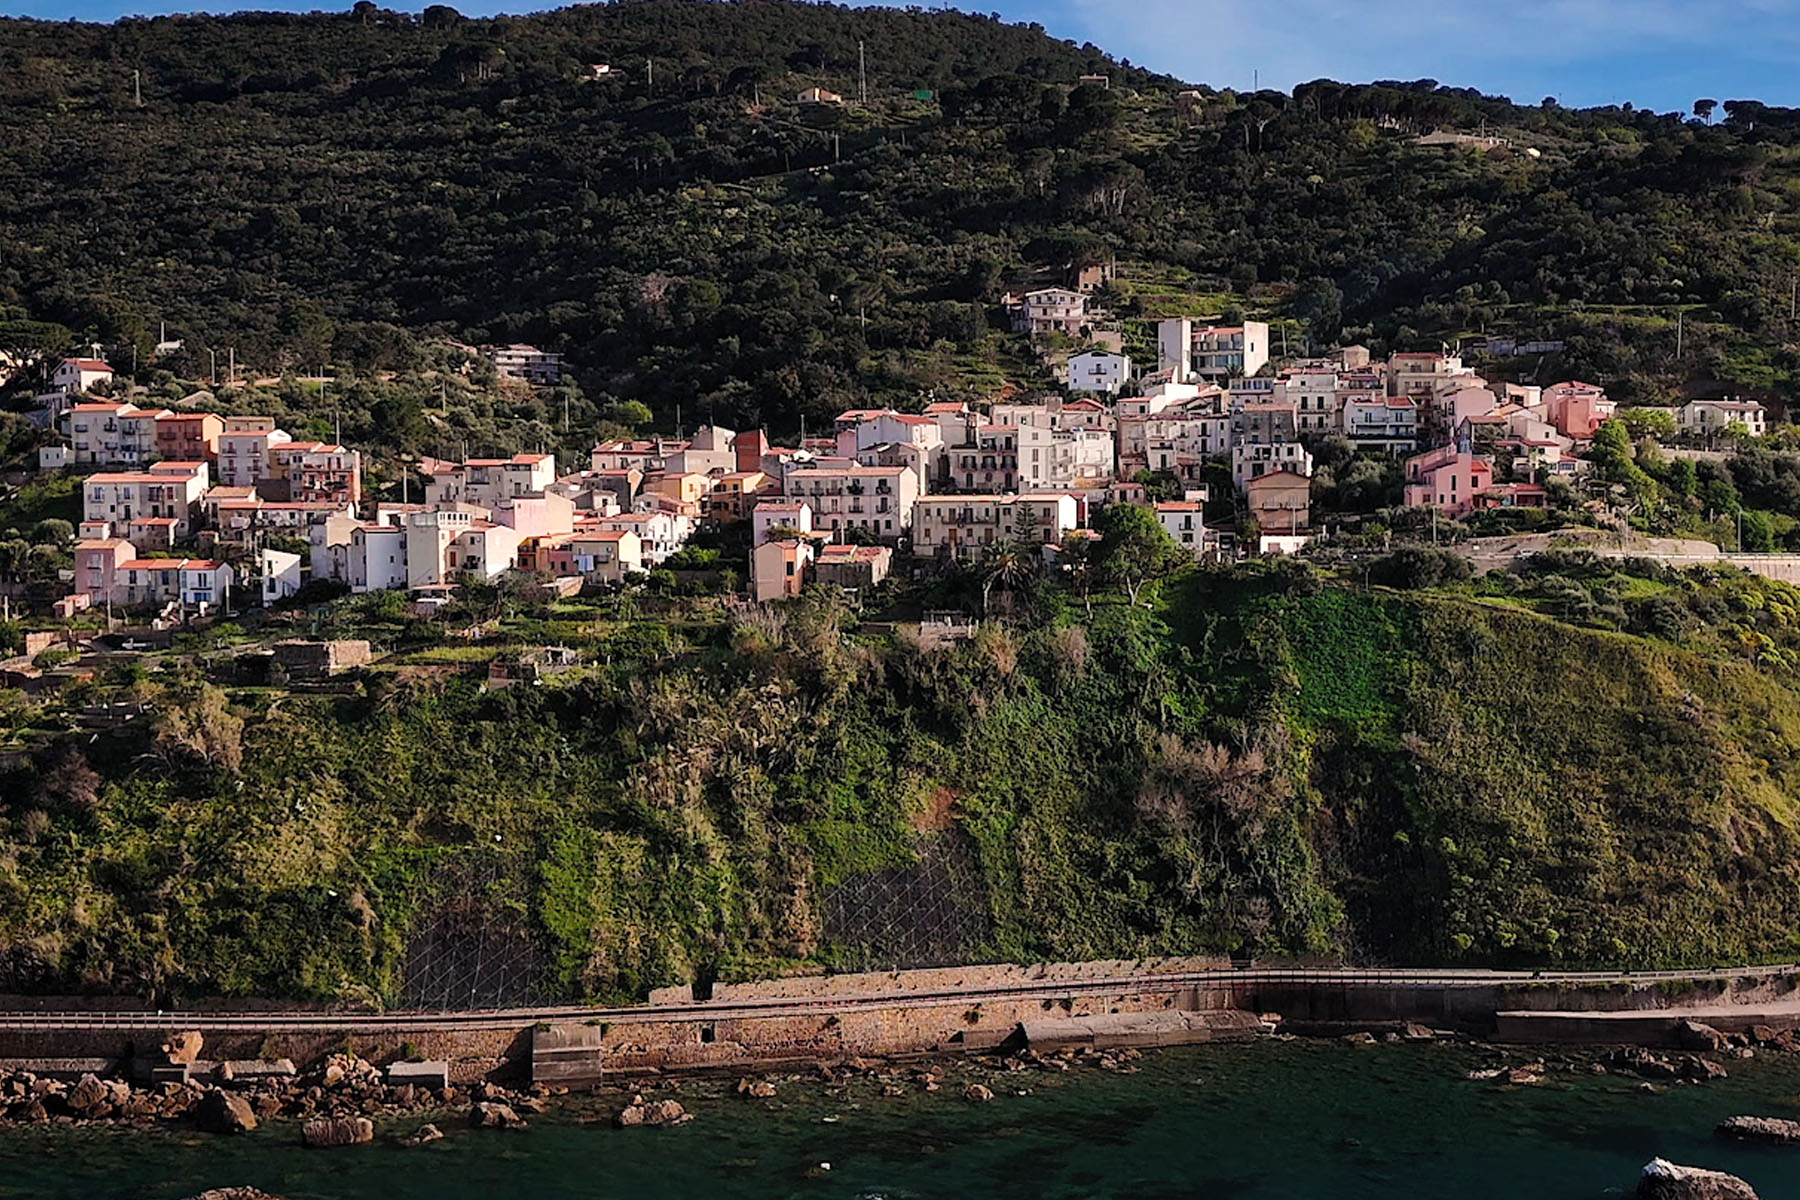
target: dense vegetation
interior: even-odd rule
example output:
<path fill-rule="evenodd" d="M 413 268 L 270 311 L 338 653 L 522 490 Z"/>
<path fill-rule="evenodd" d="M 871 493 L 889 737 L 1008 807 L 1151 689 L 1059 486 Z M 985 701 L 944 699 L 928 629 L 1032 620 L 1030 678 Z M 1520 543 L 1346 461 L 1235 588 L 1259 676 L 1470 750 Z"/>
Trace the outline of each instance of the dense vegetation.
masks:
<path fill-rule="evenodd" d="M 1052 584 L 1023 585 L 1010 624 L 985 624 L 975 642 L 934 650 L 905 635 L 863 634 L 833 599 L 813 594 L 783 613 L 730 619 L 703 605 L 658 616 L 566 606 L 522 612 L 514 637 L 578 646 L 593 665 L 537 686 L 483 693 L 478 684 L 496 650 L 424 639 L 386 598 L 341 602 L 325 628 L 364 628 L 403 652 L 351 696 L 307 696 L 208 682 L 190 668 L 118 674 L 87 688 L 148 703 L 151 724 L 54 744 L 0 777 L 0 987 L 129 989 L 395 1000 L 410 939 L 446 907 L 517 931 L 541 948 L 545 994 L 628 998 L 659 982 L 742 975 L 807 961 L 859 966 L 877 948 L 845 940 L 827 914 L 862 882 L 953 844 L 973 859 L 976 881 L 954 900 L 979 907 L 986 932 L 962 954 L 1025 960 L 1217 950 L 1343 954 L 1379 961 L 1652 965 L 1792 956 L 1800 907 L 1798 593 L 1735 574 L 1616 573 L 1580 556 L 1539 562 L 1522 577 L 1461 584 L 1397 563 L 1382 575 L 1426 591 L 1352 590 L 1301 566 L 1181 574 L 1146 588 L 1141 606 L 1109 591 L 1084 604 Z"/>
<path fill-rule="evenodd" d="M 1141 350 L 1144 318 L 1176 311 L 1274 313 L 1320 345 L 1354 337 L 1401 349 L 1488 330 L 1569 340 L 1559 360 L 1490 363 L 1499 371 L 1597 376 L 1624 399 L 1659 397 L 1696 376 L 1785 395 L 1794 366 L 1791 282 L 1799 258 L 1795 112 L 1734 100 L 1690 114 L 1523 105 L 1425 81 L 1180 98 L 1181 85 L 1025 27 L 957 13 L 804 4 L 634 0 L 517 18 L 465 19 L 443 5 L 415 18 L 360 3 L 352 13 L 155 18 L 112 25 L 0 21 L 0 339 L 27 349 L 93 340 L 147 372 L 160 321 L 187 344 L 156 367 L 199 380 L 228 346 L 258 370 L 416 371 L 424 335 L 540 342 L 567 352 L 578 370 L 577 427 L 625 401 L 642 401 L 665 428 L 704 417 L 789 430 L 854 404 L 1033 378 L 1041 366 L 1003 327 L 996 304 L 1005 286 L 1084 254 L 1118 255 L 1126 270 L 1108 300 Z M 1419 131 L 1486 127 L 1511 141 L 1485 153 L 1412 146 Z M 867 52 L 867 103 L 807 109 L 793 103 L 801 87 L 819 83 L 858 98 L 859 44 Z M 1113 90 L 1074 85 L 1089 71 L 1110 75 Z"/>

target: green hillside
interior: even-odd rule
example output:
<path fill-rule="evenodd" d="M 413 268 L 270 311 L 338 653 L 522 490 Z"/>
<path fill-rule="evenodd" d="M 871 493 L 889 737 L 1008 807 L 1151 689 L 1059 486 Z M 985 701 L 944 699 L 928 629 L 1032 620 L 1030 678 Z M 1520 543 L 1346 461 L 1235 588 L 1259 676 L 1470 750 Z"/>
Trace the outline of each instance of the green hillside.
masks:
<path fill-rule="evenodd" d="M 1799 948 L 1800 696 L 1786 668 L 1750 664 L 1733 645 L 1752 626 L 1785 643 L 1796 637 L 1794 592 L 1779 585 L 1670 577 L 1630 602 L 1732 610 L 1682 642 L 1583 627 L 1476 593 L 1355 592 L 1296 570 L 1171 580 L 1154 613 L 1107 597 L 1089 615 L 1057 605 L 959 646 L 931 650 L 908 634 L 866 633 L 822 595 L 777 618 L 548 619 L 536 631 L 584 649 L 595 665 L 537 686 L 482 693 L 482 652 L 408 651 L 341 698 L 213 686 L 180 669 L 116 685 L 154 706 L 150 725 L 60 745 L 0 777 L 0 989 L 116 989 L 405 1001 L 409 957 L 431 929 L 475 930 L 529 948 L 534 996 L 632 997 L 659 983 L 754 974 L 791 964 L 1092 957 L 1211 951 L 1336 953 L 1372 962 L 1654 966 L 1791 957 Z"/>
<path fill-rule="evenodd" d="M 103 26 L 0 20 L 0 340 L 18 347 L 102 341 L 118 365 L 147 364 L 162 321 L 188 344 L 155 368 L 201 380 L 229 347 L 256 371 L 410 372 L 430 362 L 421 337 L 536 341 L 568 353 L 580 387 L 567 413 L 579 429 L 625 399 L 646 402 L 664 428 L 703 417 L 788 430 L 870 401 L 915 404 L 921 392 L 987 391 L 1004 376 L 1030 382 L 1042 368 L 1003 328 L 1001 293 L 1083 253 L 1118 257 L 1125 275 L 1109 301 L 1133 345 L 1144 345 L 1140 321 L 1171 312 L 1288 316 L 1292 338 L 1406 349 L 1489 332 L 1569 341 L 1561 357 L 1490 364 L 1540 378 L 1594 375 L 1623 399 L 1661 397 L 1695 377 L 1785 396 L 1794 366 L 1790 285 L 1800 258 L 1796 112 L 1731 100 L 1703 122 L 1687 114 L 1524 105 L 1426 81 L 1235 95 L 1148 74 L 1030 28 L 952 12 L 693 0 L 633 0 L 516 18 L 464 19 L 441 5 L 418 19 L 360 4 L 356 13 L 156 18 Z M 1435 128 L 1499 134 L 1506 143 L 1488 150 L 1421 148 L 1412 138 Z M 349 439 L 373 433 L 366 405 L 339 393 Z M 797 105 L 812 84 L 843 92 L 845 107 Z M 1107 75 L 1111 89 L 1075 85 L 1087 73 Z"/>

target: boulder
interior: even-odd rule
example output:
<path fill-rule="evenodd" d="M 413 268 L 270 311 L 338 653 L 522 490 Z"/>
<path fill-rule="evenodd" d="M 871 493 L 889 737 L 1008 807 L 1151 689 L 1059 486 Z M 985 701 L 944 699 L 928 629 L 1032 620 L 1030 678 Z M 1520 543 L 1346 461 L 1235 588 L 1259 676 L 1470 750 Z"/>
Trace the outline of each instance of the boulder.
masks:
<path fill-rule="evenodd" d="M 1344 1035 L 1341 1040 L 1351 1045 L 1368 1045 L 1376 1043 L 1376 1039 L 1372 1033 L 1362 1031 Z"/>
<path fill-rule="evenodd" d="M 614 1116 L 614 1123 L 616 1128 L 631 1128 L 641 1126 L 646 1123 L 646 1110 L 644 1105 L 640 1103 L 634 1103 L 627 1106 Z"/>
<path fill-rule="evenodd" d="M 203 1035 L 196 1031 L 185 1031 L 174 1034 L 159 1047 L 169 1063 L 180 1065 L 190 1065 L 197 1061 L 204 1044 Z"/>
<path fill-rule="evenodd" d="M 1739 1178 L 1722 1172 L 1680 1165 L 1658 1158 L 1646 1165 L 1640 1177 L 1635 1194 L 1638 1200 L 1760 1200 L 1750 1184 Z"/>
<path fill-rule="evenodd" d="M 1728 1072 L 1722 1065 L 1707 1059 L 1696 1056 L 1685 1056 L 1680 1063 L 1680 1077 L 1693 1082 L 1705 1082 L 1728 1077 Z"/>
<path fill-rule="evenodd" d="M 78 1116 L 89 1115 L 111 1103 L 110 1091 L 94 1074 L 83 1074 L 75 1086 L 67 1093 L 66 1102 L 71 1110 Z"/>
<path fill-rule="evenodd" d="M 1715 1132 L 1718 1136 L 1736 1140 L 1760 1142 L 1769 1144 L 1790 1145 L 1800 1144 L 1800 1121 L 1777 1118 L 1739 1116 L 1730 1118 L 1717 1126 Z"/>
<path fill-rule="evenodd" d="M 443 1138 L 444 1134 L 433 1124 L 424 1124 L 416 1132 L 402 1140 L 402 1145 L 413 1146 L 421 1146 Z"/>
<path fill-rule="evenodd" d="M 994 1100 L 994 1093 L 984 1085 L 972 1083 L 963 1088 L 963 1098 L 967 1101 L 974 1103 L 986 1103 Z"/>
<path fill-rule="evenodd" d="M 302 1128 L 302 1139 L 305 1146 L 313 1148 L 327 1148 L 369 1143 L 374 1140 L 374 1127 L 372 1121 L 365 1117 L 347 1117 L 343 1118 L 326 1118 L 307 1121 Z"/>
<path fill-rule="evenodd" d="M 242 1096 L 215 1089 L 206 1093 L 193 1108 L 196 1123 L 201 1130 L 209 1133 L 233 1134 L 251 1131 L 257 1127 L 257 1119 L 249 1102 Z"/>
<path fill-rule="evenodd" d="M 526 1127 L 526 1123 L 513 1108 L 507 1105 L 493 1102 L 482 1101 L 475 1104 L 471 1110 L 470 1119 L 471 1126 L 477 1128 L 506 1129 L 521 1129 Z"/>
<path fill-rule="evenodd" d="M 1708 1052 L 1718 1052 L 1726 1047 L 1728 1039 L 1721 1031 L 1707 1024 L 1689 1019 L 1685 1019 L 1676 1023 L 1674 1034 L 1676 1043 L 1682 1050 Z"/>
<path fill-rule="evenodd" d="M 279 1200 L 279 1198 L 255 1188 L 247 1187 L 227 1187 L 229 1188 L 212 1189 L 189 1198 L 189 1200 Z"/>
<path fill-rule="evenodd" d="M 682 1124 L 692 1120 L 692 1116 L 686 1113 L 681 1103 L 671 1099 L 666 1099 L 651 1102 L 645 1106 L 645 1115 L 646 1123 L 655 1126 L 668 1126 Z"/>
<path fill-rule="evenodd" d="M 736 1088 L 737 1094 L 751 1098 L 774 1098 L 777 1094 L 776 1084 L 763 1080 L 746 1078 L 740 1080 Z"/>
<path fill-rule="evenodd" d="M 1437 1034 L 1429 1027 L 1418 1023 L 1408 1022 L 1403 1027 L 1401 1034 L 1405 1041 L 1434 1041 Z"/>

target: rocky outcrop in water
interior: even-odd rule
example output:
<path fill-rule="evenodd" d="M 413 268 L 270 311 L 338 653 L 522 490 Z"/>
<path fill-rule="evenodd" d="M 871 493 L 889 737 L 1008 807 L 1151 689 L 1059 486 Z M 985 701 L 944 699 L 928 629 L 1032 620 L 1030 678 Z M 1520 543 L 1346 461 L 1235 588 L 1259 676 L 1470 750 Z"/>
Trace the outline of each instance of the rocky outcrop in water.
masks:
<path fill-rule="evenodd" d="M 327 1148 L 369 1143 L 374 1140 L 374 1127 L 372 1121 L 365 1117 L 326 1118 L 307 1121 L 302 1128 L 302 1140 L 306 1146 L 316 1148 Z"/>
<path fill-rule="evenodd" d="M 1730 1139 L 1780 1145 L 1791 1145 L 1800 1144 L 1800 1121 L 1777 1118 L 1746 1116 L 1736 1116 L 1728 1119 L 1717 1126 L 1715 1132 L 1718 1136 Z"/>
<path fill-rule="evenodd" d="M 1638 1200 L 1760 1200 L 1755 1190 L 1744 1180 L 1723 1172 L 1675 1164 L 1659 1158 L 1653 1160 L 1643 1169 L 1635 1194 Z"/>

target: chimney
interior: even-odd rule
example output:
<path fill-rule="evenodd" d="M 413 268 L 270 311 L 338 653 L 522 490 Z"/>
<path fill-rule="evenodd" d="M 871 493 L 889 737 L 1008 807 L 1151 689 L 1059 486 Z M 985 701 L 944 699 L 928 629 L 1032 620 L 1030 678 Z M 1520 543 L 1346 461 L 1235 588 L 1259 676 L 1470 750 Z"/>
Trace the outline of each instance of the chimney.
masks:
<path fill-rule="evenodd" d="M 760 472 L 767 450 L 767 438 L 761 430 L 738 433 L 734 441 L 736 471 L 741 472 Z"/>

